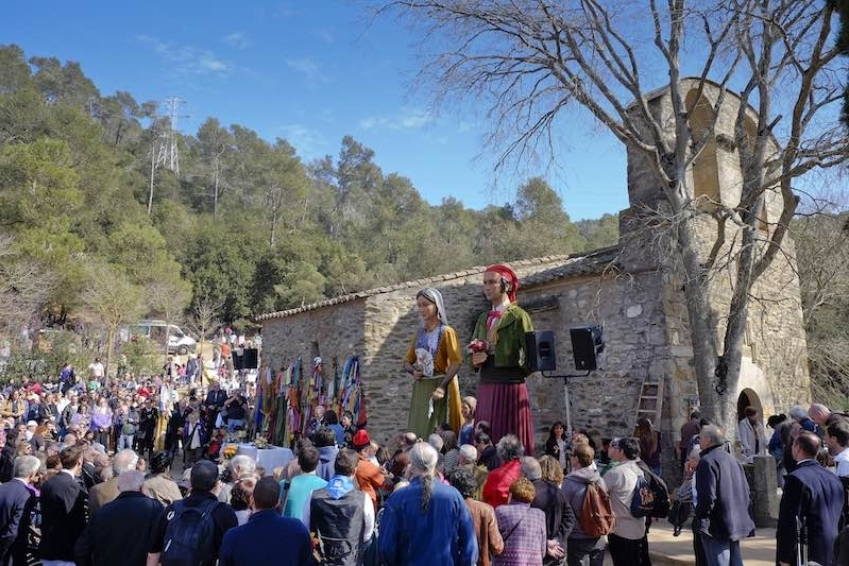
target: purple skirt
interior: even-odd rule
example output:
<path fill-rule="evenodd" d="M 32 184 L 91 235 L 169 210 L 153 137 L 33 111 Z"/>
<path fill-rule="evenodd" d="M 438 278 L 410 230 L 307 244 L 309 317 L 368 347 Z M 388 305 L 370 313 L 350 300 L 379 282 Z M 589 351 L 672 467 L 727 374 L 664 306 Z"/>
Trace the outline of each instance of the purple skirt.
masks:
<path fill-rule="evenodd" d="M 480 383 L 478 388 L 476 414 L 476 421 L 489 421 L 492 431 L 491 440 L 495 445 L 505 434 L 515 434 L 524 447 L 526 456 L 534 456 L 534 430 L 531 413 L 531 407 L 527 388 L 525 383 Z"/>

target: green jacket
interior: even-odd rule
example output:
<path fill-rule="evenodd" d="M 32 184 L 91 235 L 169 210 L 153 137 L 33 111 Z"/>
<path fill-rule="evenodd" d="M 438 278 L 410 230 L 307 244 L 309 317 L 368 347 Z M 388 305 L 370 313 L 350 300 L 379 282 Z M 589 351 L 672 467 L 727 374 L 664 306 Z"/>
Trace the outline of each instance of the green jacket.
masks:
<path fill-rule="evenodd" d="M 520 368 L 522 377 L 528 373 L 525 347 L 525 334 L 533 330 L 533 324 L 527 312 L 515 304 L 511 304 L 505 311 L 500 320 L 496 330 L 497 339 L 495 345 L 494 351 L 488 359 L 486 365 L 498 368 Z M 484 312 L 478 318 L 474 332 L 474 339 L 483 340 L 488 340 L 486 327 L 488 312 Z"/>

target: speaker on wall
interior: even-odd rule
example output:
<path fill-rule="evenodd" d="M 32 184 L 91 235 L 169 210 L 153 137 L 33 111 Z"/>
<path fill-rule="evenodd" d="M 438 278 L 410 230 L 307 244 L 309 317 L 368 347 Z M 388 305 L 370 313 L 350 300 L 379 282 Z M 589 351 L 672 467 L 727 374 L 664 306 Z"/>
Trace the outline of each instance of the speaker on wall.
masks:
<path fill-rule="evenodd" d="M 525 334 L 526 344 L 526 352 L 529 368 L 531 372 L 544 371 L 552 371 L 556 369 L 556 360 L 555 335 L 553 331 L 532 331 Z"/>
<path fill-rule="evenodd" d="M 603 335 L 601 326 L 597 325 L 588 325 L 570 329 L 570 334 L 575 364 L 576 369 L 580 371 L 589 371 L 597 369 L 598 365 L 598 357 L 604 349 Z"/>
<path fill-rule="evenodd" d="M 239 354 L 239 350 L 234 349 L 231 354 L 233 365 L 234 371 L 241 371 L 247 368 L 244 364 L 245 358 L 244 353 Z"/>
<path fill-rule="evenodd" d="M 244 349 L 244 369 L 258 369 L 259 366 L 258 361 L 258 349 L 254 348 Z"/>

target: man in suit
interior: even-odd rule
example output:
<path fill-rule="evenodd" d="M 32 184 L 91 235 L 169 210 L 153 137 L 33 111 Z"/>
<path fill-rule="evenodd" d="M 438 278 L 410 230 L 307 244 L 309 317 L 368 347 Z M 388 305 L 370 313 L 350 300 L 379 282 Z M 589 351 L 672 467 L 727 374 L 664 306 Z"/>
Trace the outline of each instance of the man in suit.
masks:
<path fill-rule="evenodd" d="M 136 469 L 138 461 L 138 456 L 132 449 L 124 449 L 117 453 L 113 458 L 112 465 L 113 477 L 106 481 L 93 486 L 89 492 L 89 513 L 92 517 L 101 507 L 117 498 L 120 492 L 118 485 L 120 475 L 127 471 Z"/>
<path fill-rule="evenodd" d="M 313 564 L 311 539 L 306 528 L 300 520 L 280 516 L 276 510 L 280 494 L 280 484 L 271 477 L 266 476 L 257 482 L 251 497 L 251 506 L 253 513 L 246 524 L 225 533 L 219 556 L 219 565 L 224 566 L 249 566 L 271 564 L 282 566 L 307 566 Z"/>
<path fill-rule="evenodd" d="M 14 479 L 0 486 L 0 566 L 11 566 L 14 562 L 14 557 L 26 542 L 26 531 L 19 528 L 28 522 L 25 513 L 29 510 L 34 494 L 29 487 L 37 477 L 41 462 L 35 456 L 21 456 L 14 462 Z"/>
<path fill-rule="evenodd" d="M 222 409 L 227 399 L 227 394 L 220 389 L 220 385 L 218 381 L 213 381 L 211 388 L 207 394 L 204 402 L 204 406 L 206 409 L 207 425 L 207 429 L 211 431 L 215 426 L 218 414 Z"/>
<path fill-rule="evenodd" d="M 819 436 L 813 432 L 803 431 L 795 439 L 791 448 L 793 457 L 798 467 L 786 477 L 780 508 L 777 535 L 777 558 L 781 566 L 797 564 L 797 519 L 801 522 L 802 543 L 807 546 L 805 560 L 827 565 L 832 563 L 833 545 L 838 533 L 838 524 L 844 505 L 843 490 L 840 480 L 832 473 L 821 466 L 815 459 L 822 445 Z"/>
<path fill-rule="evenodd" d="M 79 480 L 83 462 L 83 448 L 76 446 L 69 446 L 60 453 L 62 468 L 59 473 L 50 478 L 41 489 L 42 536 L 39 549 L 42 559 L 43 566 L 68 566 L 74 564 L 74 547 L 87 522 L 87 503 L 88 495 L 83 484 Z"/>
<path fill-rule="evenodd" d="M 107 566 L 118 564 L 129 566 L 145 566 L 154 531 L 164 508 L 157 500 L 147 497 L 142 491 L 144 480 L 144 473 L 133 469 L 123 471 L 117 479 L 117 488 L 120 493 L 115 500 L 107 503 L 94 515 L 75 545 L 76 562 L 77 566 Z"/>

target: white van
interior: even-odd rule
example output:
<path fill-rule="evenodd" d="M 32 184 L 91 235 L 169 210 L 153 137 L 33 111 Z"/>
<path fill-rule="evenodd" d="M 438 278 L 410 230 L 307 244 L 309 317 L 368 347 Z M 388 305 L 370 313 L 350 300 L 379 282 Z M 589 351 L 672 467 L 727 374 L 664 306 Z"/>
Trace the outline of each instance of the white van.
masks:
<path fill-rule="evenodd" d="M 166 325 L 165 321 L 159 320 L 146 320 L 133 325 L 129 329 L 129 338 L 138 337 L 144 337 L 160 345 L 164 342 L 166 326 L 168 330 L 168 354 L 174 354 L 185 355 L 191 352 L 195 352 L 197 345 L 197 341 L 183 332 L 180 328 L 175 325 Z"/>

